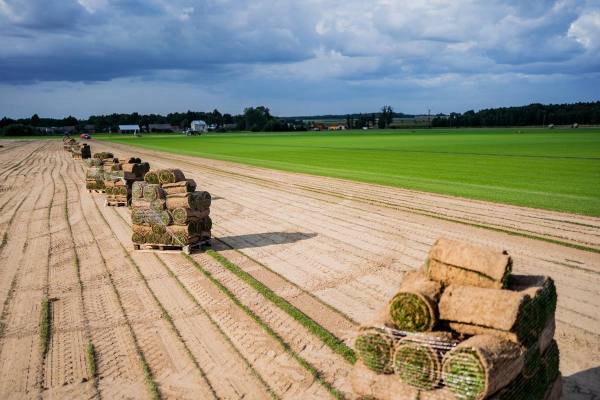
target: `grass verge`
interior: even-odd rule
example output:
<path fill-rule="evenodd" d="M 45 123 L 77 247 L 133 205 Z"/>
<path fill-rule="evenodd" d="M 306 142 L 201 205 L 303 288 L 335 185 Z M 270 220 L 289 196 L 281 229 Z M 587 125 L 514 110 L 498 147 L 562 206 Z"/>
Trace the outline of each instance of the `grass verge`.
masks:
<path fill-rule="evenodd" d="M 94 379 L 97 375 L 97 371 L 96 358 L 95 348 L 92 342 L 90 341 L 89 341 L 86 347 L 87 364 L 91 375 Z"/>
<path fill-rule="evenodd" d="M 357 357 L 354 351 L 341 340 L 305 314 L 286 300 L 281 297 L 251 275 L 214 250 L 208 250 L 205 252 L 219 262 L 222 266 L 226 268 L 252 287 L 258 292 L 301 324 L 322 341 L 335 352 L 352 364 L 356 363 Z"/>
<path fill-rule="evenodd" d="M 343 394 L 336 389 L 328 382 L 322 378 L 318 370 L 311 364 L 301 356 L 292 350 L 289 344 L 276 332 L 266 323 L 247 306 L 240 301 L 235 295 L 208 271 L 190 256 L 182 252 L 181 254 L 205 276 L 224 294 L 235 304 L 241 309 L 252 319 L 270 336 L 278 342 L 289 355 L 293 358 L 304 368 L 337 399 L 344 399 Z"/>
<path fill-rule="evenodd" d="M 42 358 L 45 358 L 49 347 L 50 337 L 51 332 L 50 325 L 50 302 L 48 298 L 44 297 L 41 303 L 41 311 L 39 327 L 40 340 L 41 346 Z"/>

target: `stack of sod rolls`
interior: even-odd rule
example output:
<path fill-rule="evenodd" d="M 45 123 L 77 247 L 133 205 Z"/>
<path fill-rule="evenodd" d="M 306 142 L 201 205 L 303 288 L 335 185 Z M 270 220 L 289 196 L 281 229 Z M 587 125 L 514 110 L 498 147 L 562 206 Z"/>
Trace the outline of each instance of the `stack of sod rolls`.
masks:
<path fill-rule="evenodd" d="M 68 136 L 63 136 L 63 149 L 66 151 L 71 151 L 71 146 L 77 143 L 77 142 L 75 139 L 71 138 Z"/>
<path fill-rule="evenodd" d="M 107 205 L 112 205 L 115 203 L 125 203 L 129 204 L 130 198 L 131 196 L 130 189 L 124 180 L 120 179 L 105 179 L 104 181 Z"/>
<path fill-rule="evenodd" d="M 114 156 L 113 153 L 107 152 L 98 152 L 100 153 L 95 153 L 93 154 L 93 158 L 99 159 L 102 160 L 115 157 Z"/>
<path fill-rule="evenodd" d="M 110 159 L 105 163 L 104 168 L 105 183 L 108 203 L 106 204 L 111 205 L 126 202 L 131 205 L 131 194 L 134 182 L 139 181 L 143 181 L 145 173 L 149 170 L 149 163 L 143 162 L 138 158 L 132 157 L 128 157 L 126 163 L 122 163 L 116 158 Z M 110 182 L 118 182 L 118 184 L 114 185 L 114 189 Z"/>
<path fill-rule="evenodd" d="M 92 166 L 87 169 L 86 174 L 86 189 L 93 190 L 105 190 L 104 178 L 104 174 L 102 166 Z"/>
<path fill-rule="evenodd" d="M 439 239 L 431 249 L 426 263 L 421 269 L 407 273 L 398 291 L 371 324 L 361 328 L 354 344 L 360 359 L 353 370 L 352 383 L 356 394 L 381 399 L 443 399 L 480 400 L 486 399 L 519 400 L 554 400 L 559 398 L 561 390 L 558 347 L 554 339 L 557 294 L 552 278 L 544 276 L 512 275 L 512 259 L 507 253 L 448 239 Z"/>
<path fill-rule="evenodd" d="M 132 241 L 136 244 L 144 244 L 178 246 L 186 246 L 210 239 L 212 222 L 209 216 L 210 212 L 211 197 L 208 192 L 196 191 L 196 183 L 190 179 L 186 179 L 183 173 L 177 169 L 163 169 L 161 170 L 151 170 L 146 173 L 143 182 L 134 182 L 132 188 L 132 216 L 133 230 Z"/>
<path fill-rule="evenodd" d="M 91 158 L 91 150 L 89 145 L 87 144 L 81 144 L 74 154 L 73 155 L 74 158 L 87 159 Z"/>

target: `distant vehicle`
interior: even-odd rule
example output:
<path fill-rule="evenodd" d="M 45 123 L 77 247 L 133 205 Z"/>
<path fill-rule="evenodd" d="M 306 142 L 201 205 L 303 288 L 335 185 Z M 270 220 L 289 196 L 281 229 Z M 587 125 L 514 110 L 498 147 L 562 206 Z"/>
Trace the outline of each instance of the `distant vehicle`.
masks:
<path fill-rule="evenodd" d="M 80 136 L 81 139 L 91 139 L 91 135 L 84 133 L 83 132 Z"/>
<path fill-rule="evenodd" d="M 368 130 L 369 128 L 365 126 L 361 128 L 363 129 L 361 130 Z"/>

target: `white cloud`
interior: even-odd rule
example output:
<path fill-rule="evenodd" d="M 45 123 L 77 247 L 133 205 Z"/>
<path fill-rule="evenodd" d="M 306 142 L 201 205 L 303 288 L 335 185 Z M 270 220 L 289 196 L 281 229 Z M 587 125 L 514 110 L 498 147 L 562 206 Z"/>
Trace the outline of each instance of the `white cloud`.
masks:
<path fill-rule="evenodd" d="M 568 31 L 568 36 L 575 39 L 579 43 L 588 49 L 596 49 L 600 47 L 600 11 L 590 12 L 583 15 L 571 24 Z"/>

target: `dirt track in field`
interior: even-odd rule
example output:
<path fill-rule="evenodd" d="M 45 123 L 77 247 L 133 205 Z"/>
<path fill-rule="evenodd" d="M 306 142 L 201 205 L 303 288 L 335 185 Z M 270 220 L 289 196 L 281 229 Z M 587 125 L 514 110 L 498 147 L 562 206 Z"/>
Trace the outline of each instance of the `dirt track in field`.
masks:
<path fill-rule="evenodd" d="M 149 372 L 163 398 L 332 398 L 328 387 L 352 398 L 347 377 L 352 366 L 286 313 L 207 254 L 182 255 L 132 251 L 130 244 L 130 222 L 127 208 L 104 207 L 102 195 L 88 193 L 83 186 L 84 164 L 71 159 L 58 142 L 12 142 L 0 150 L 0 237 L 6 237 L 0 250 L 0 398 L 149 398 L 151 394 L 145 376 Z M 213 248 L 350 345 L 356 325 L 367 321 L 396 290 L 405 271 L 421 266 L 432 243 L 441 235 L 507 249 L 515 258 L 515 272 L 552 275 L 559 291 L 557 339 L 560 347 L 566 399 L 600 399 L 600 253 L 568 246 L 600 249 L 600 218 L 589 217 L 481 202 L 334 179 L 310 176 L 94 142 L 91 151 L 111 150 L 118 155 L 136 154 L 156 167 L 178 167 L 213 195 L 212 215 L 216 239 Z M 39 325 L 42 298 L 50 298 L 51 331 L 47 353 L 42 355 Z M 85 347 L 93 342 L 98 376 L 92 376 Z M 320 382 L 303 366 L 308 363 L 320 373 Z"/>

